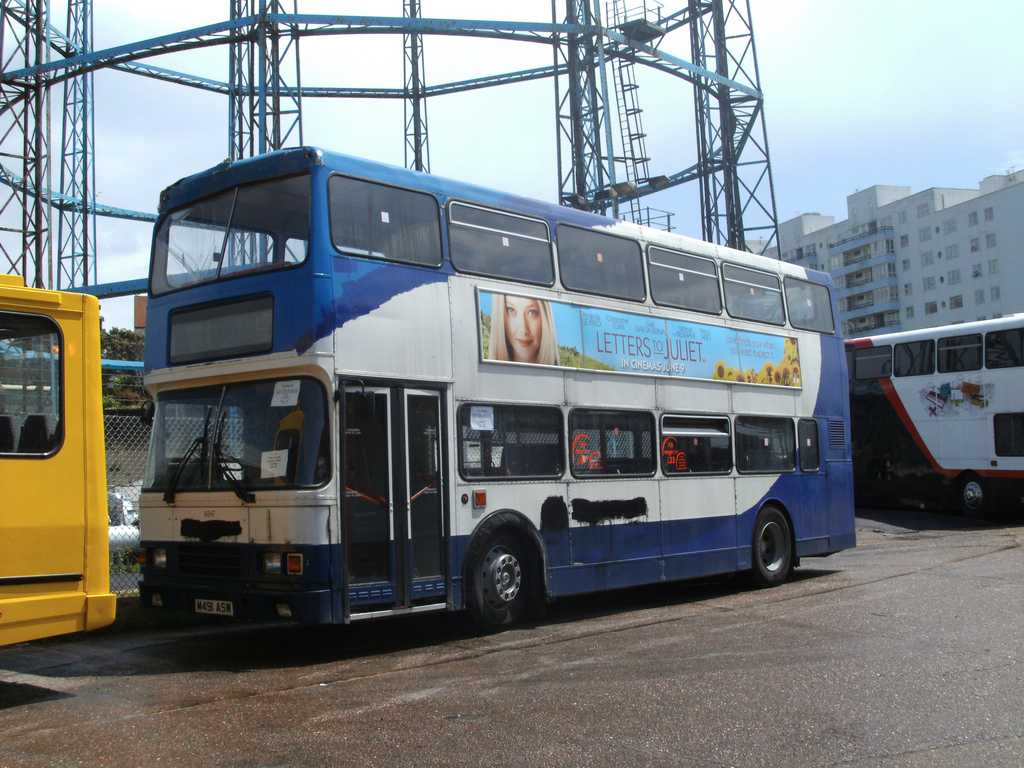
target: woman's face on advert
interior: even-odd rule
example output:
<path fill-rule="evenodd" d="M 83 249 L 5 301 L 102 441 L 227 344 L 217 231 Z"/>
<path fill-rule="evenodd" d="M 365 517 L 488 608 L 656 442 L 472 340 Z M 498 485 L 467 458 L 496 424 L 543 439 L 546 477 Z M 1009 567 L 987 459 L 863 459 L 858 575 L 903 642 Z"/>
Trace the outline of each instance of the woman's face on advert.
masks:
<path fill-rule="evenodd" d="M 506 337 L 512 352 L 512 360 L 520 362 L 536 362 L 543 331 L 540 306 L 537 300 L 507 295 L 505 318 Z"/>

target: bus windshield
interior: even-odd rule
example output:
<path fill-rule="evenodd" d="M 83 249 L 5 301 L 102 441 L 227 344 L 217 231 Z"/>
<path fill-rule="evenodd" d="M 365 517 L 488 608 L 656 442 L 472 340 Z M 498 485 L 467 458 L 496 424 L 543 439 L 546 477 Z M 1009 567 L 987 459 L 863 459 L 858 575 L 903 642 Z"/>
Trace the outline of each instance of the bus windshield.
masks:
<path fill-rule="evenodd" d="M 205 490 L 229 490 L 243 498 L 254 491 L 288 487 L 314 487 L 328 480 L 326 397 L 324 387 L 312 379 L 291 378 L 278 380 L 249 382 L 162 393 L 157 399 L 144 487 L 162 491 L 173 499 L 175 492 Z"/>
<path fill-rule="evenodd" d="M 306 259 L 309 238 L 310 178 L 308 173 L 232 189 L 172 212 L 161 221 L 155 237 L 151 286 L 155 296 L 187 286 L 220 280 L 248 273 L 298 264 Z"/>

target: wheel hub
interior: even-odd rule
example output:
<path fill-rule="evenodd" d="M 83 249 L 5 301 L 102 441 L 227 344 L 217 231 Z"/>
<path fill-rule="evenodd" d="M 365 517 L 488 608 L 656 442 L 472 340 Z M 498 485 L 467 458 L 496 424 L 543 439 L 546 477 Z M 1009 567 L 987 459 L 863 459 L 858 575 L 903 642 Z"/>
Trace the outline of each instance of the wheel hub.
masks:
<path fill-rule="evenodd" d="M 503 547 L 496 547 L 489 552 L 483 563 L 483 588 L 485 599 L 491 607 L 498 609 L 507 607 L 519 593 L 522 582 L 522 576 L 520 564 L 513 554 Z"/>
<path fill-rule="evenodd" d="M 782 567 L 784 558 L 785 546 L 783 539 L 783 530 L 778 523 L 771 521 L 762 529 L 759 545 L 759 555 L 764 568 L 770 572 L 776 572 Z"/>

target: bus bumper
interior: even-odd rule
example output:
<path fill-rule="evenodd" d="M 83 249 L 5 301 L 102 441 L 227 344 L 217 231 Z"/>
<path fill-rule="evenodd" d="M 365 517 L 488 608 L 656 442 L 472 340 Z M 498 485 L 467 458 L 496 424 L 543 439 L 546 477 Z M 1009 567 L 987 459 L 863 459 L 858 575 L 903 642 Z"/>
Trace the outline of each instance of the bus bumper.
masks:
<path fill-rule="evenodd" d="M 335 622 L 332 597 L 329 588 L 297 591 L 257 589 L 230 586 L 212 587 L 144 581 L 140 583 L 140 600 L 144 607 L 185 611 L 190 613 L 216 615 L 255 620 L 287 619 L 298 623 L 323 624 Z"/>

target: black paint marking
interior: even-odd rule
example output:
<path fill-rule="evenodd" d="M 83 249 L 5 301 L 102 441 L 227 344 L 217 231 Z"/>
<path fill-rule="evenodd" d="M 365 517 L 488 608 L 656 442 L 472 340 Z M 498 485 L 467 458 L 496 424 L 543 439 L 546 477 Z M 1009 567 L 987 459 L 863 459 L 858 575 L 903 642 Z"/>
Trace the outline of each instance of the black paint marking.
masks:
<path fill-rule="evenodd" d="M 554 532 L 567 530 L 569 526 L 569 515 L 567 506 L 563 498 L 559 496 L 551 496 L 546 499 L 543 504 L 541 510 L 541 530 Z"/>
<path fill-rule="evenodd" d="M 648 509 L 645 497 L 638 497 L 630 500 L 608 500 L 594 501 L 583 499 L 573 499 L 571 503 L 572 507 L 572 520 L 593 526 L 603 522 L 618 520 L 633 520 L 637 518 L 647 516 Z"/>
<path fill-rule="evenodd" d="M 221 538 L 241 535 L 242 531 L 241 521 L 213 520 L 203 521 L 192 519 L 182 519 L 180 527 L 180 535 L 186 538 L 197 539 L 204 542 L 216 541 Z"/>

